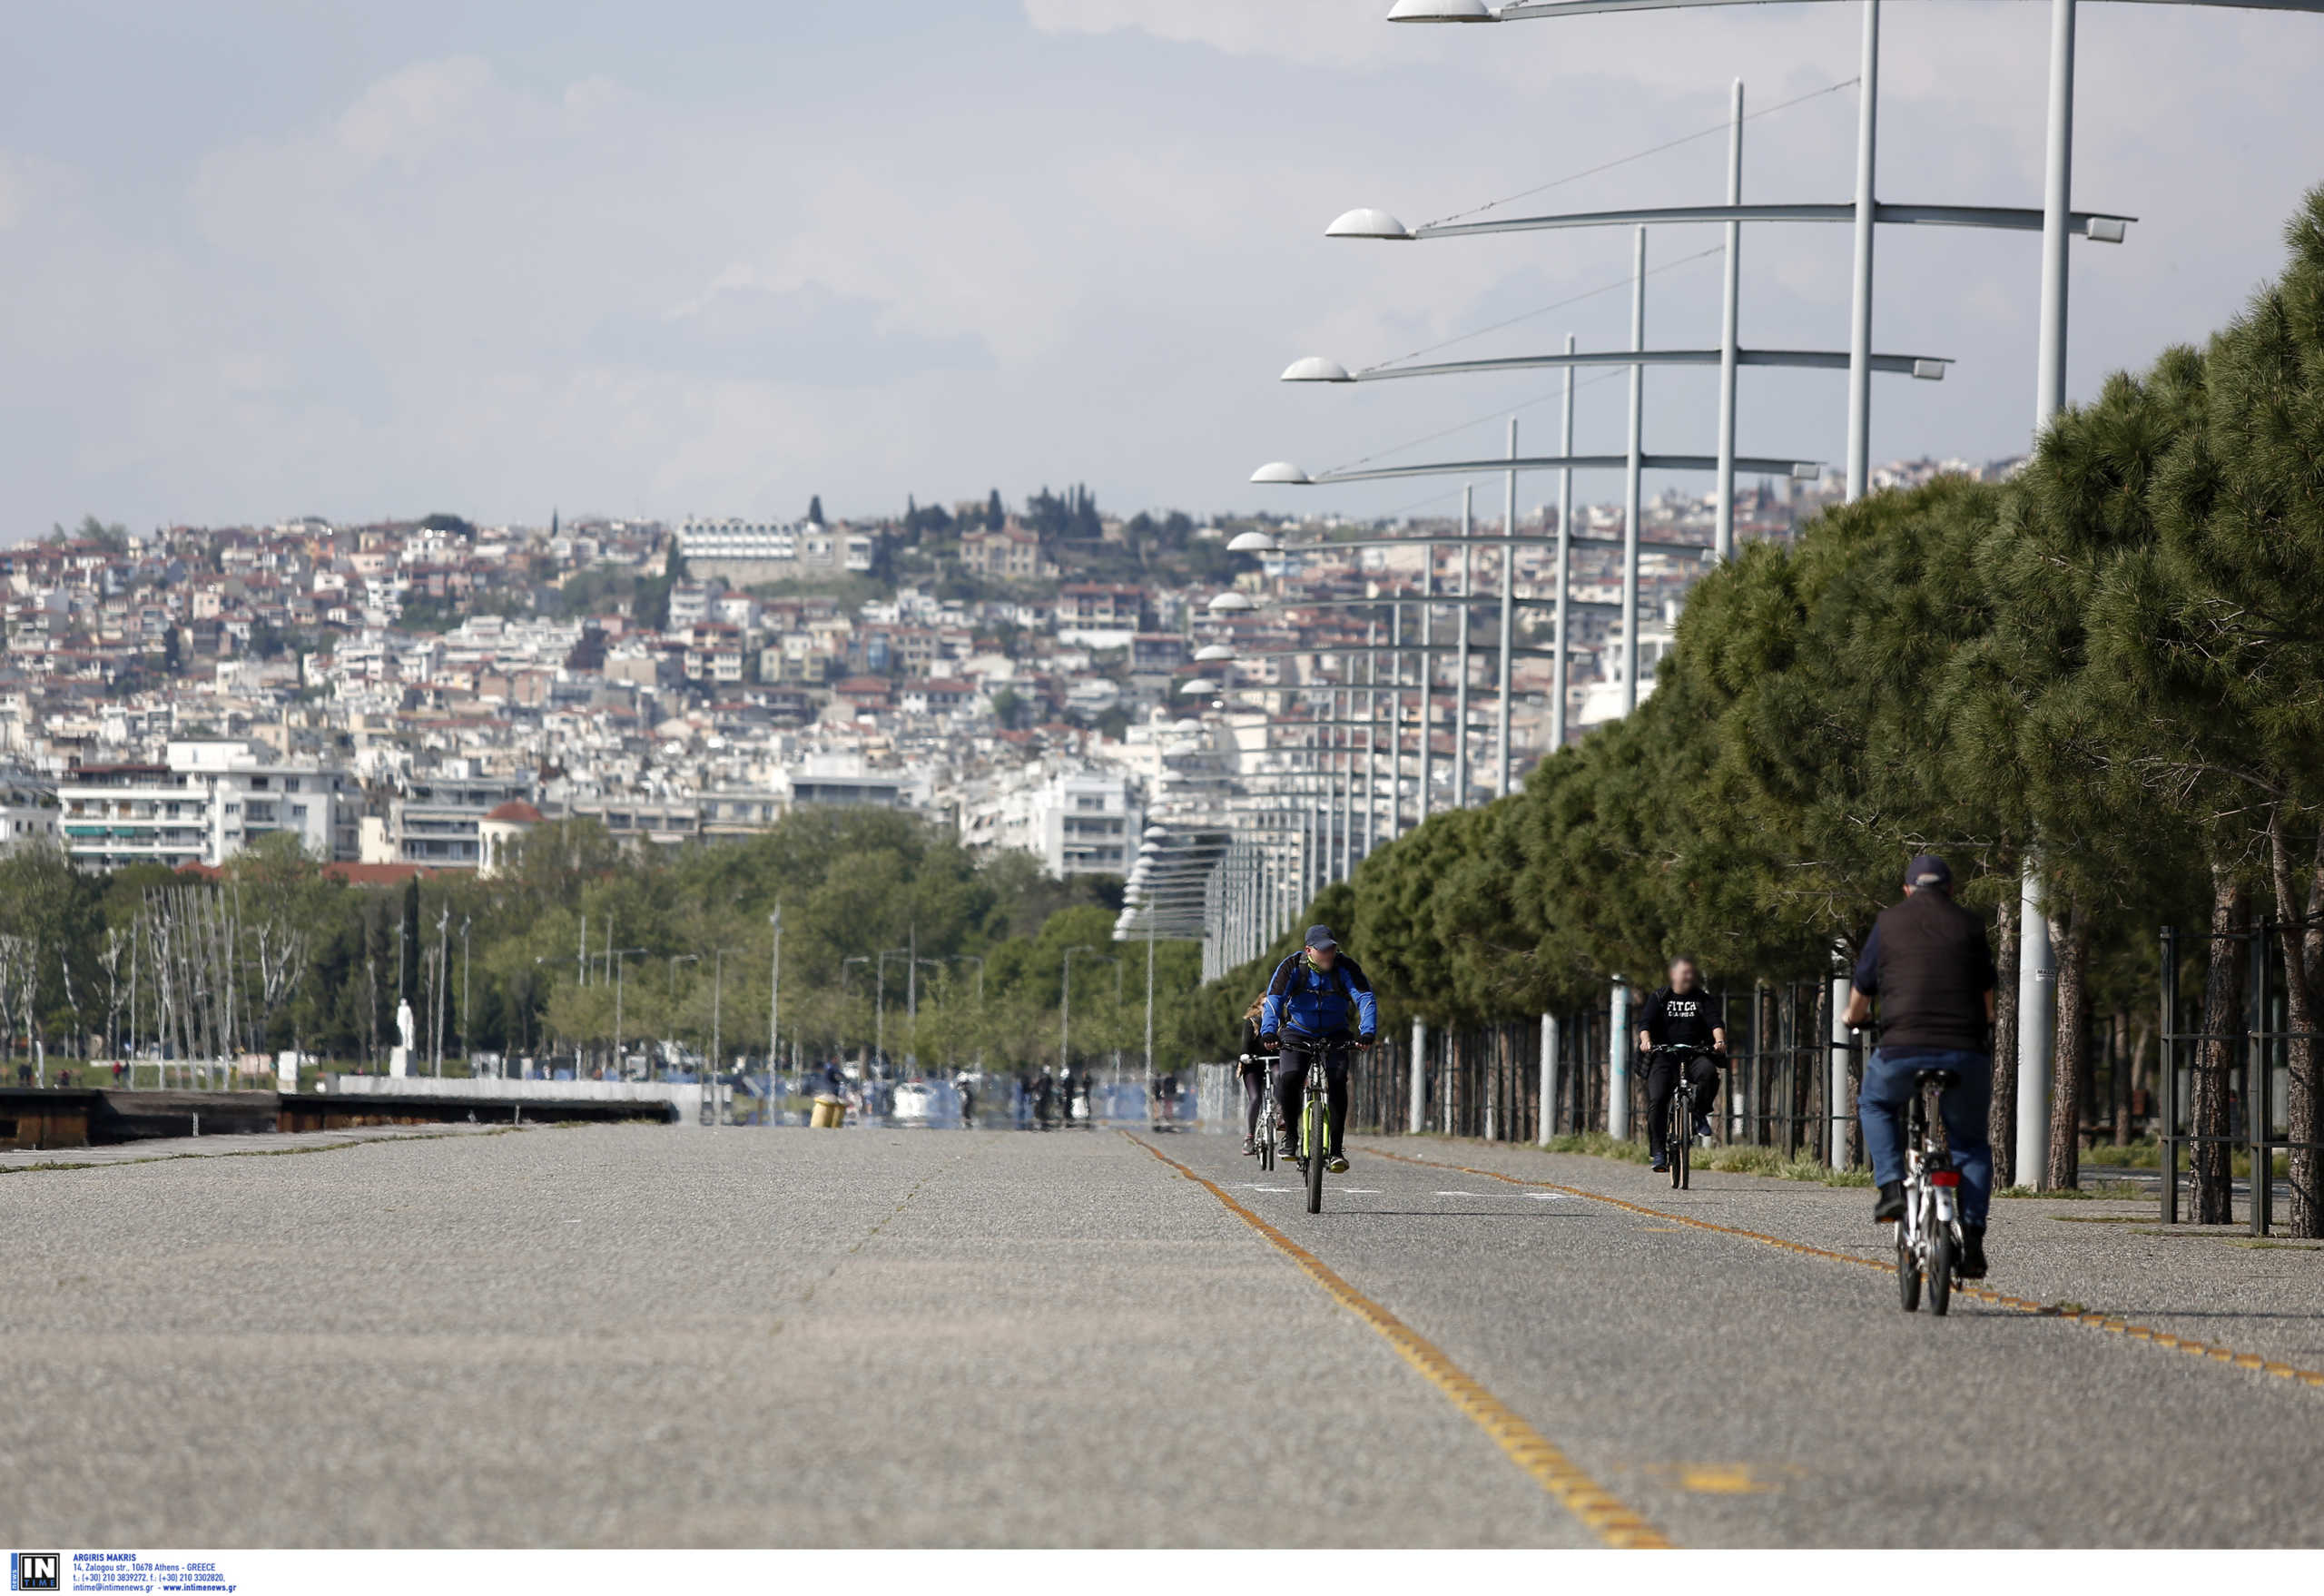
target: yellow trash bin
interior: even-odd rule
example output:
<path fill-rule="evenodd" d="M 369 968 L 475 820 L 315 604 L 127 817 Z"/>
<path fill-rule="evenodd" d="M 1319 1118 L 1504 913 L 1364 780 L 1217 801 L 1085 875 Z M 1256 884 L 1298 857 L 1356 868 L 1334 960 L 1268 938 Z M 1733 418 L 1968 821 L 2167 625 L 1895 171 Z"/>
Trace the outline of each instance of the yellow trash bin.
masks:
<path fill-rule="evenodd" d="M 845 1108 L 843 1100 L 834 1096 L 826 1094 L 817 1096 L 813 1100 L 810 1128 L 837 1128 L 843 1125 Z"/>

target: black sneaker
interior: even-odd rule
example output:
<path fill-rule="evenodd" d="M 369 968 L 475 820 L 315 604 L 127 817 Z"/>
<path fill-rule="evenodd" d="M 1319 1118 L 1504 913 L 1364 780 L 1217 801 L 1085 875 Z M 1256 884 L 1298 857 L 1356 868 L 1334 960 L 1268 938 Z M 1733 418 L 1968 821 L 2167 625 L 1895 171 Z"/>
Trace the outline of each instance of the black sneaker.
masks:
<path fill-rule="evenodd" d="M 1295 1145 L 1288 1141 L 1284 1141 L 1277 1145 L 1277 1157 L 1279 1160 L 1298 1161 L 1298 1153 Z"/>
<path fill-rule="evenodd" d="M 1650 1167 L 1652 1171 L 1658 1173 L 1664 1173 L 1668 1172 L 1669 1166 L 1668 1155 L 1659 1155 L 1654 1158 Z"/>
<path fill-rule="evenodd" d="M 1899 1180 L 1881 1184 L 1878 1190 L 1874 1217 L 1876 1223 L 1899 1222 L 1905 1217 L 1906 1210 L 1903 1185 Z"/>
<path fill-rule="evenodd" d="M 1344 1154 L 1334 1153 L 1327 1158 L 1325 1167 L 1327 1172 L 1334 1174 L 1343 1174 L 1348 1171 L 1349 1164 Z"/>
<path fill-rule="evenodd" d="M 1246 1137 L 1242 1145 L 1242 1152 L 1244 1157 L 1256 1157 L 1257 1148 L 1255 1138 Z"/>
<path fill-rule="evenodd" d="M 1983 1227 L 1973 1227 L 1964 1225 L 1962 1228 L 1963 1243 L 1961 1256 L 1956 1264 L 1955 1274 L 1963 1279 L 1982 1279 L 1987 1275 L 1988 1266 L 1984 1246 L 1984 1231 Z"/>
<path fill-rule="evenodd" d="M 1699 1113 L 1694 1118 L 1694 1134 L 1702 1141 L 1707 1144 L 1712 1140 L 1714 1133 L 1709 1116 L 1706 1113 Z"/>

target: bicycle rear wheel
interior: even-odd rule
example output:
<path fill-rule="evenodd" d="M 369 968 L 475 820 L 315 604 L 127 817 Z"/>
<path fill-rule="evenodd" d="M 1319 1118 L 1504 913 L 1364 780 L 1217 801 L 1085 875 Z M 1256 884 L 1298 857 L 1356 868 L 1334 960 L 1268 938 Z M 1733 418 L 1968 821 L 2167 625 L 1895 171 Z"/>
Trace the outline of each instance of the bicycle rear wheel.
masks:
<path fill-rule="evenodd" d="M 1896 1265 L 1900 1300 L 1903 1310 L 1907 1313 L 1916 1312 L 1919 1306 L 1921 1291 L 1921 1280 L 1917 1259 L 1905 1235 L 1905 1227 L 1900 1221 L 1897 1226 Z"/>
<path fill-rule="evenodd" d="M 1949 1227 L 1938 1227 L 1931 1236 L 1928 1261 L 1928 1288 L 1930 1307 L 1934 1315 L 1942 1316 L 1948 1315 L 1954 1265 L 1954 1246 Z"/>
<path fill-rule="evenodd" d="M 1305 1156 L 1306 1208 L 1310 1214 L 1320 1213 L 1322 1206 L 1323 1180 L 1326 1158 L 1327 1136 L 1325 1107 L 1321 1100 L 1310 1099 L 1305 1108 L 1303 1143 Z"/>

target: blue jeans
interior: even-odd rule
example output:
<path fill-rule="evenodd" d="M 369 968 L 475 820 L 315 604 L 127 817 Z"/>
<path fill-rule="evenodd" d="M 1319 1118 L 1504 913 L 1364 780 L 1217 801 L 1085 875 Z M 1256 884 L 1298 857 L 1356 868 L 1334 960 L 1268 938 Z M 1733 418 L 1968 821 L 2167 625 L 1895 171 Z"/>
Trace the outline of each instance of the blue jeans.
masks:
<path fill-rule="evenodd" d="M 1992 1087 L 1992 1062 L 1988 1053 L 1970 1051 L 1926 1053 L 1903 1059 L 1892 1059 L 1886 1049 L 1876 1049 L 1869 1059 L 1858 1095 L 1858 1111 L 1865 1143 L 1877 1184 L 1901 1182 L 1905 1171 L 1905 1118 L 1918 1071 L 1945 1069 L 1959 1075 L 1959 1084 L 1941 1093 L 1940 1110 L 1956 1169 L 1961 1176 L 1961 1221 L 1965 1227 L 1984 1227 L 1994 1177 L 1987 1122 Z"/>

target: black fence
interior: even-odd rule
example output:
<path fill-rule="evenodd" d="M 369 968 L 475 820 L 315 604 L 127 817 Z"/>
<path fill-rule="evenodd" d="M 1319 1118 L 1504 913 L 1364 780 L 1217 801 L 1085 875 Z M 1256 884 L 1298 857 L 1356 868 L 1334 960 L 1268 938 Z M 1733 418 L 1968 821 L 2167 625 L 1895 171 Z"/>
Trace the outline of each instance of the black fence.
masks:
<path fill-rule="evenodd" d="M 1585 1010 L 1527 1020 L 1467 1028 L 1427 1028 L 1415 1059 L 1411 1035 L 1389 1036 L 1352 1073 L 1350 1128 L 1373 1134 L 1436 1133 L 1515 1142 L 1609 1128 L 1615 1080 L 1612 1028 L 1617 1000 L 1610 990 L 1605 1003 Z M 1771 1147 L 1789 1157 L 1829 1158 L 1837 1117 L 1844 1163 L 1862 1160 L 1854 1116 L 1855 1086 L 1861 1077 L 1861 1043 L 1833 1041 L 1828 982 L 1764 983 L 1721 993 L 1731 1057 L 1714 1121 L 1724 1142 Z M 1645 1071 L 1633 1053 L 1626 1053 L 1620 1089 L 1628 1093 L 1628 1128 L 1634 1138 L 1645 1138 Z M 1631 994 L 1627 1011 L 1634 1021 L 1641 994 Z M 1832 1090 L 1836 1063 L 1841 1090 Z"/>
<path fill-rule="evenodd" d="M 2276 1156 L 2324 1153 L 2324 1142 L 2293 1138 L 2290 1128 L 2294 1044 L 2317 1042 L 2317 1032 L 2291 1030 L 2283 961 L 2287 936 L 2309 940 L 2318 922 L 2262 922 L 2241 931 L 2181 937 L 2172 927 L 2161 930 L 2161 1092 L 2154 1117 L 2159 1146 L 2161 1217 L 2165 1225 L 2181 1222 L 2182 1193 L 2194 1197 L 2196 1221 L 2233 1223 L 2238 1197 L 2250 1235 L 2266 1236 L 2278 1212 Z M 2203 992 L 2190 1005 L 2181 991 L 2182 960 L 2200 963 Z M 2313 1197 L 2294 1187 L 2285 1193 L 2299 1233 L 2314 1233 L 2301 1208 Z M 2235 1179 L 2232 1167 L 2239 1152 L 2247 1165 L 2244 1179 Z"/>

